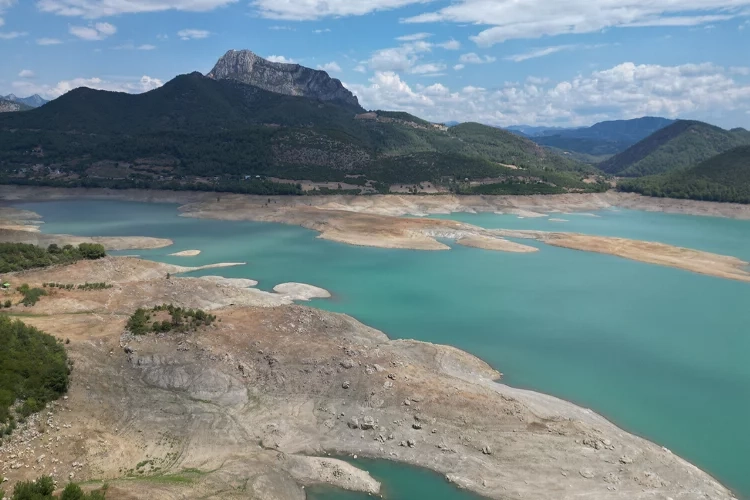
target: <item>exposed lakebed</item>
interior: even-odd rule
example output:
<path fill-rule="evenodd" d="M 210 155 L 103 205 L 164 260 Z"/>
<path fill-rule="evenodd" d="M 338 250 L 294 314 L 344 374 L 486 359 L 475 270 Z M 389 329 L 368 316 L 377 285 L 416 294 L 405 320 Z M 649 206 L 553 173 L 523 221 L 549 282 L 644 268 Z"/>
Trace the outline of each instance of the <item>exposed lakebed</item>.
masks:
<path fill-rule="evenodd" d="M 750 334 L 750 285 L 694 274 L 685 271 L 533 243 L 541 251 L 533 254 L 514 254 L 454 246 L 450 252 L 428 252 L 363 248 L 317 239 L 314 231 L 276 224 L 179 218 L 176 206 L 106 201 L 66 201 L 15 205 L 43 215 L 43 232 L 104 236 L 150 236 L 174 239 L 175 245 L 164 249 L 125 253 L 180 265 L 198 266 L 218 262 L 247 262 L 246 266 L 202 272 L 258 280 L 265 291 L 283 282 L 305 282 L 329 290 L 334 298 L 312 302 L 313 306 L 349 314 L 395 338 L 409 338 L 453 345 L 478 355 L 505 374 L 504 383 L 549 393 L 596 410 L 619 425 L 667 447 L 720 479 L 745 497 L 750 497 L 749 434 L 744 430 L 750 418 Z M 566 222 L 490 214 L 453 214 L 447 217 L 489 228 L 528 229 L 581 232 L 656 241 L 750 259 L 750 222 L 633 211 L 603 211 L 596 217 L 579 214 L 553 214 Z M 381 466 L 386 491 L 398 489 L 395 465 Z M 202 250 L 196 257 L 173 257 L 168 254 L 191 249 Z M 464 498 L 449 486 L 443 498 Z M 419 476 L 415 482 L 441 481 L 433 475 Z"/>

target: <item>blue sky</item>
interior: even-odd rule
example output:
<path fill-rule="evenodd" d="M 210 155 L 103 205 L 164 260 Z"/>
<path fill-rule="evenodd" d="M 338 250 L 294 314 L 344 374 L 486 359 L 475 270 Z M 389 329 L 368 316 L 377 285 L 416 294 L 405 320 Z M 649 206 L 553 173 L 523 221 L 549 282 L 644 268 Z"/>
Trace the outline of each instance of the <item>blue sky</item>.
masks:
<path fill-rule="evenodd" d="M 726 127 L 750 126 L 750 0 L 303 0 L 0 0 L 0 94 L 39 94 L 50 99 L 80 85 L 135 93 L 152 89 L 179 74 L 194 71 L 206 73 L 226 50 L 247 48 L 265 57 L 325 69 L 356 93 L 367 109 L 402 109 L 435 121 L 478 121 L 495 124 L 585 125 L 602 120 L 652 115 L 700 119 Z"/>

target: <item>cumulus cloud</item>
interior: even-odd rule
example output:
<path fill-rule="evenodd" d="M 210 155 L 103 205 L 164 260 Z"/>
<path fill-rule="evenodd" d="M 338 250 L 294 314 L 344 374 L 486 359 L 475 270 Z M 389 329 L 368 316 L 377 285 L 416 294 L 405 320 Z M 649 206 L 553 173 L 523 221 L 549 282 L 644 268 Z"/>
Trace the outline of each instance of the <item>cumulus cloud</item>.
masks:
<path fill-rule="evenodd" d="M 166 11 L 170 10 L 196 12 L 205 12 L 237 2 L 239 0 L 38 0 L 36 4 L 38 9 L 43 12 L 52 13 L 65 16 L 76 16 L 90 18 L 98 18 L 123 14 Z"/>
<path fill-rule="evenodd" d="M 115 34 L 117 30 L 116 26 L 106 22 L 100 22 L 86 26 L 69 26 L 69 33 L 81 39 L 88 41 L 95 41 L 104 39 Z"/>
<path fill-rule="evenodd" d="M 686 0 L 678 2 L 673 0 L 528 0 L 521 2 L 514 0 L 458 0 L 443 8 L 404 19 L 405 23 L 453 22 L 491 26 L 470 38 L 480 46 L 489 46 L 511 39 L 597 32 L 612 27 L 675 26 L 692 26 L 717 22 L 748 15 L 747 9 L 750 5 L 750 0 Z"/>
<path fill-rule="evenodd" d="M 266 58 L 266 59 L 272 62 L 287 64 L 296 64 L 296 60 L 280 55 L 271 55 Z"/>
<path fill-rule="evenodd" d="M 76 88 L 82 87 L 86 87 L 94 89 L 130 93 L 141 93 L 155 89 L 164 85 L 160 79 L 144 76 L 139 79 L 108 80 L 96 77 L 92 78 L 77 78 L 70 80 L 63 80 L 54 85 L 42 85 L 36 84 L 27 80 L 13 82 L 12 85 L 16 93 L 27 95 L 38 94 L 48 99 L 54 99 Z"/>
<path fill-rule="evenodd" d="M 317 65 L 317 69 L 325 71 L 329 73 L 338 73 L 342 71 L 341 67 L 334 61 L 321 65 Z"/>
<path fill-rule="evenodd" d="M 17 75 L 21 78 L 26 78 L 30 79 L 35 77 L 36 76 L 34 71 L 26 69 L 24 69 Z"/>
<path fill-rule="evenodd" d="M 41 38 L 36 40 L 37 45 L 44 46 L 54 45 L 58 45 L 63 43 L 61 40 L 53 38 Z"/>
<path fill-rule="evenodd" d="M 551 81 L 542 78 L 530 77 L 523 83 L 508 83 L 500 88 L 488 89 L 470 86 L 457 90 L 432 87 L 410 86 L 394 72 L 377 72 L 366 85 L 353 85 L 349 87 L 359 98 L 363 106 L 372 109 L 401 109 L 434 121 L 452 120 L 480 122 L 501 125 L 524 123 L 548 125 L 558 124 L 573 125 L 585 125 L 605 119 L 632 118 L 648 115 L 673 117 L 726 114 L 750 110 L 750 84 L 741 83 L 733 78 L 735 71 L 712 64 L 688 64 L 676 66 L 642 65 L 626 62 L 608 69 L 561 81 Z"/>
<path fill-rule="evenodd" d="M 461 43 L 455 39 L 451 39 L 451 40 L 437 44 L 437 46 L 447 50 L 459 50 L 461 47 Z"/>
<path fill-rule="evenodd" d="M 210 36 L 211 32 L 206 30 L 194 29 L 185 29 L 178 31 L 177 35 L 181 40 L 185 40 L 204 39 Z"/>
<path fill-rule="evenodd" d="M 435 44 L 424 40 L 426 34 L 417 34 L 421 36 L 406 36 L 410 38 L 416 38 L 397 47 L 386 48 L 375 51 L 368 60 L 362 62 L 362 67 L 366 66 L 370 69 L 377 72 L 398 72 L 434 76 L 447 68 L 442 62 L 424 61 L 425 56 L 432 52 L 433 48 L 440 47 L 445 44 Z"/>
<path fill-rule="evenodd" d="M 488 56 L 486 55 L 482 57 L 475 53 L 468 53 L 460 56 L 459 61 L 464 64 L 486 64 L 491 63 L 496 61 L 496 57 Z"/>

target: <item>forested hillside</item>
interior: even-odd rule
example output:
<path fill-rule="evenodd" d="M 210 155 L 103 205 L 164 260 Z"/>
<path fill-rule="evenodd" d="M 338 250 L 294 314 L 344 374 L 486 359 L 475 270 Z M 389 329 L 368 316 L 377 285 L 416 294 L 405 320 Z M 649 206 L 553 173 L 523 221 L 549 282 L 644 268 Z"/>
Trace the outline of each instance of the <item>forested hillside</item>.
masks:
<path fill-rule="evenodd" d="M 79 88 L 38 109 L 0 117 L 0 182 L 18 184 L 217 190 L 265 194 L 301 194 L 302 186 L 285 180 L 344 183 L 364 192 L 387 192 L 391 184 L 430 182 L 445 188 L 458 189 L 461 180 L 525 185 L 520 191 L 548 192 L 551 187 L 560 192 L 603 190 L 605 185 L 582 180 L 598 173 L 594 168 L 545 150 L 528 140 L 495 128 L 466 123 L 449 129 L 405 113 L 382 111 L 358 114 L 349 107 L 308 98 L 279 94 L 230 80 L 215 80 L 194 73 L 177 77 L 160 88 L 138 96 Z M 471 183 L 460 188 L 472 189 Z"/>
<path fill-rule="evenodd" d="M 609 174 L 626 177 L 636 177 L 666 173 L 677 169 L 688 168 L 740 145 L 750 144 L 750 133 L 743 129 L 726 130 L 702 122 L 681 120 L 657 132 L 623 152 L 598 165 L 601 170 Z"/>
<path fill-rule="evenodd" d="M 750 146 L 741 146 L 709 159 L 690 169 L 677 171 L 667 174 L 623 181 L 618 186 L 620 190 L 639 193 L 649 196 L 665 197 L 727 202 L 750 203 Z"/>

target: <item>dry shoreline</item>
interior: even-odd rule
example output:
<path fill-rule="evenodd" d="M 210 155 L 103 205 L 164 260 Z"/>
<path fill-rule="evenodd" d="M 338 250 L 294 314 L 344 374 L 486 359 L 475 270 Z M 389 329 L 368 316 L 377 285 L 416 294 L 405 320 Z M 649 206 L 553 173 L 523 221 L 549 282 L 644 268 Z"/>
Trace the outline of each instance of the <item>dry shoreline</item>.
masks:
<path fill-rule="evenodd" d="M 345 315 L 269 301 L 273 294 L 214 279 L 163 276 L 178 267 L 121 256 L 26 272 L 22 276 L 32 285 L 45 282 L 108 281 L 115 287 L 91 292 L 56 290 L 41 300 L 23 321 L 71 342 L 66 345 L 75 364 L 69 396 L 51 407 L 43 434 L 34 418 L 0 445 L 0 467 L 11 483 L 51 472 L 60 480 L 106 479 L 116 499 L 128 492 L 128 498 L 262 498 L 266 500 L 305 500 L 303 485 L 326 483 L 376 494 L 380 486 L 368 474 L 342 462 L 309 455 L 350 454 L 397 461 L 437 471 L 461 487 L 495 499 L 575 500 L 584 497 L 605 500 L 667 498 L 733 500 L 732 494 L 709 475 L 657 445 L 626 432 L 591 411 L 553 397 L 496 383 L 500 374 L 478 358 L 452 347 L 407 340 L 393 340 Z M 167 301 L 183 307 L 208 309 L 221 320 L 205 332 L 135 336 L 123 334 L 127 317 L 137 307 L 149 307 Z M 187 481 L 158 482 L 159 474 L 181 475 L 187 470 L 200 470 Z M 123 476 L 123 472 L 146 464 L 142 482 Z M 281 288 L 298 291 L 296 283 Z"/>
<path fill-rule="evenodd" d="M 245 195 L 217 195 L 213 193 L 172 193 L 168 196 L 146 191 L 121 191 L 44 188 L 27 188 L 9 193 L 0 186 L 0 200 L 37 198 L 49 195 L 50 199 L 86 198 L 185 202 L 179 209 L 185 217 L 226 220 L 246 220 L 297 225 L 320 232 L 319 238 L 355 245 L 397 249 L 444 251 L 451 248 L 437 239 L 450 239 L 461 245 L 488 250 L 518 253 L 534 253 L 540 249 L 504 239 L 510 237 L 535 239 L 545 244 L 583 251 L 603 253 L 651 264 L 662 265 L 720 278 L 750 282 L 748 263 L 733 257 L 675 247 L 659 243 L 556 232 L 489 230 L 450 220 L 402 217 L 455 212 L 478 212 L 511 213 L 522 217 L 561 213 L 588 213 L 617 206 L 637 209 L 750 219 L 750 206 L 649 198 L 637 195 L 610 192 L 601 194 L 532 196 L 408 196 L 394 195 L 303 197 L 264 197 Z M 109 245 L 136 249 L 135 244 L 164 246 L 168 242 L 132 241 Z M 9 232 L 29 243 L 38 233 L 0 229 L 0 233 Z M 12 223 L 13 219 L 5 208 L 0 215 Z M 17 215 L 18 219 L 32 217 L 37 214 L 27 212 Z"/>

